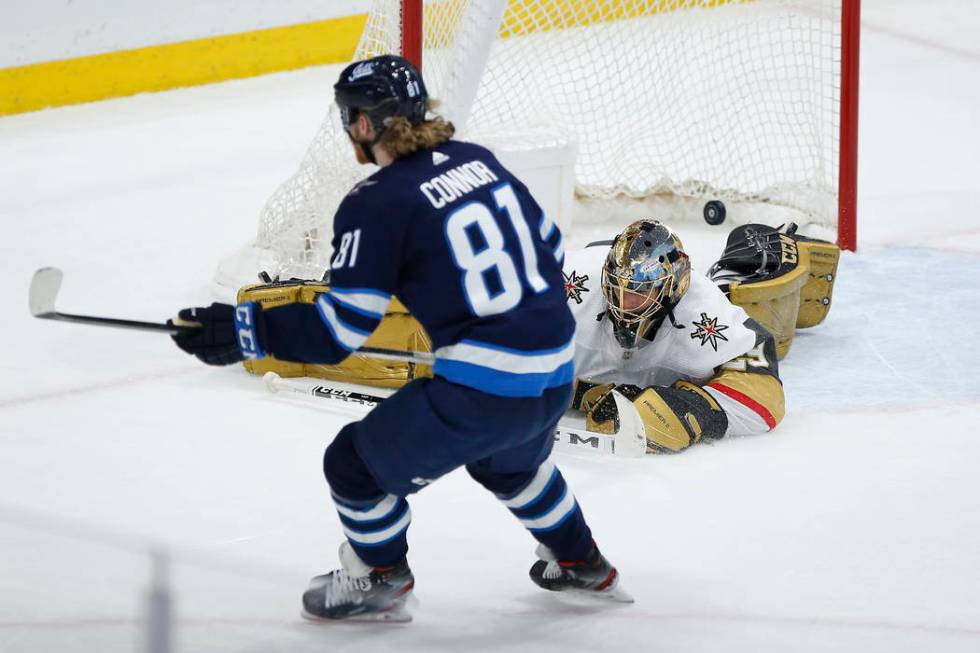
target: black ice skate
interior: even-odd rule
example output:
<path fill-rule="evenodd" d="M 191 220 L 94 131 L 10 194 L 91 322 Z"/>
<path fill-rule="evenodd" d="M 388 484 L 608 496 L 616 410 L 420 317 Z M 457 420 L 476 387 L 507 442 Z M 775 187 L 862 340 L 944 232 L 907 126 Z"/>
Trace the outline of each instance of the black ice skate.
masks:
<path fill-rule="evenodd" d="M 343 568 L 313 578 L 309 588 L 303 595 L 303 616 L 312 620 L 346 620 L 406 622 L 412 618 L 406 607 L 414 586 L 414 577 L 405 559 L 392 566 L 372 568 L 359 559 L 346 541 L 341 545 L 340 556 Z"/>
<path fill-rule="evenodd" d="M 592 598 L 600 598 L 627 603 L 632 603 L 634 599 L 619 587 L 619 574 L 615 567 L 594 546 L 586 560 L 576 561 L 557 560 L 553 553 L 543 545 L 539 545 L 536 552 L 540 559 L 532 565 L 529 573 L 533 582 L 544 589 L 551 591 L 568 592 Z"/>

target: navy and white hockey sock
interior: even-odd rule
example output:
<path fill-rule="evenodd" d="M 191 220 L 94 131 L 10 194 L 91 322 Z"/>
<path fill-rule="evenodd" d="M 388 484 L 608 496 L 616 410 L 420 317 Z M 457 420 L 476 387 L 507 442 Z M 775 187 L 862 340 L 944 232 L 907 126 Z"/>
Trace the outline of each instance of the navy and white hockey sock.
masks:
<path fill-rule="evenodd" d="M 408 503 L 404 498 L 389 493 L 374 501 L 357 501 L 349 500 L 332 493 L 342 524 L 345 534 L 358 557 L 368 565 L 374 567 L 380 567 L 392 565 L 405 558 L 408 549 L 407 540 L 407 529 L 411 522 L 411 513 Z"/>
<path fill-rule="evenodd" d="M 502 501 L 538 541 L 550 549 L 560 560 L 584 560 L 593 548 L 592 535 L 574 496 L 569 489 L 560 471 L 550 462 L 544 462 L 517 492 L 495 494 Z"/>
<path fill-rule="evenodd" d="M 353 425 L 346 425 L 327 449 L 324 456 L 324 475 L 331 489 L 331 494 L 338 511 L 346 535 L 356 554 L 367 564 L 373 567 L 381 567 L 395 564 L 405 557 L 408 549 L 406 532 L 411 520 L 411 516 L 407 501 L 403 498 L 386 492 L 378 486 L 353 444 Z"/>

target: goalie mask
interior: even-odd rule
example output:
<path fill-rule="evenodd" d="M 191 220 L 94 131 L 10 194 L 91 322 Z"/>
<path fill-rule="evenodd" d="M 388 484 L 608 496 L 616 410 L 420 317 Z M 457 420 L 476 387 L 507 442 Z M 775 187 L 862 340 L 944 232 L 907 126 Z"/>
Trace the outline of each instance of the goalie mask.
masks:
<path fill-rule="evenodd" d="M 681 242 L 671 229 L 656 220 L 640 220 L 629 225 L 614 241 L 603 266 L 601 286 L 617 342 L 626 349 L 636 348 L 651 338 L 656 329 L 681 299 L 690 285 L 690 263 Z"/>

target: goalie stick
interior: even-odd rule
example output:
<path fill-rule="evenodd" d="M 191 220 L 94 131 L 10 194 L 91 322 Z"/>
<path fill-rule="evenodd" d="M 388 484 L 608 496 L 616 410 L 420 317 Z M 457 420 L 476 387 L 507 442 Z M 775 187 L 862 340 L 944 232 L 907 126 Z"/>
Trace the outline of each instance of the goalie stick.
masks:
<path fill-rule="evenodd" d="M 646 452 L 646 438 L 643 423 L 632 403 L 622 395 L 612 391 L 619 415 L 619 430 L 611 435 L 594 432 L 559 422 L 555 431 L 555 446 L 563 451 L 609 454 L 621 457 L 642 457 Z M 370 409 L 381 403 L 386 397 L 317 383 L 309 383 L 287 380 L 274 372 L 267 372 L 263 378 L 266 388 L 273 393 L 284 391 L 352 406 L 362 406 Z"/>
<path fill-rule="evenodd" d="M 32 315 L 36 318 L 101 326 L 175 334 L 199 328 L 194 326 L 182 326 L 170 324 L 64 313 L 56 310 L 55 304 L 63 277 L 62 271 L 54 267 L 45 267 L 37 270 L 32 279 L 29 290 L 29 304 Z M 434 356 L 428 352 L 411 352 L 372 347 L 362 347 L 356 352 L 372 358 L 428 365 L 434 364 Z"/>

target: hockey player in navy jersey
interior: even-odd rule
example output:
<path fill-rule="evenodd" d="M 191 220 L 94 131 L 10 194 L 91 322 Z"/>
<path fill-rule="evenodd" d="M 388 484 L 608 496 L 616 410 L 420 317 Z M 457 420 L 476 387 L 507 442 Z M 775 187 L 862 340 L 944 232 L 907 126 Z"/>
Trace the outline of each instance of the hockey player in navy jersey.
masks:
<path fill-rule="evenodd" d="M 372 618 L 405 619 L 404 604 L 415 583 L 406 559 L 410 511 L 407 497 L 459 466 L 502 501 L 540 543 L 530 574 L 535 583 L 548 590 L 576 590 L 630 601 L 618 588 L 618 573 L 597 549 L 579 506 L 558 469 L 548 461 L 555 426 L 572 396 L 575 323 L 564 299 L 562 235 L 520 182 L 481 146 L 452 140 L 453 125 L 427 113 L 429 105 L 423 80 L 413 65 L 398 56 L 382 56 L 347 66 L 334 89 L 342 120 L 360 162 L 374 162 L 381 168 L 350 190 L 335 214 L 329 290 L 310 303 L 293 302 L 267 309 L 254 302 L 181 311 L 180 320 L 201 324 L 200 331 L 176 336 L 178 346 L 211 364 L 225 364 L 271 354 L 281 360 L 335 364 L 359 348 L 376 328 L 393 296 L 401 300 L 429 333 L 435 358 L 432 378 L 413 380 L 360 421 L 344 427 L 324 453 L 324 471 L 347 539 L 340 547 L 341 569 L 314 578 L 303 598 L 304 615 L 317 619 Z"/>

